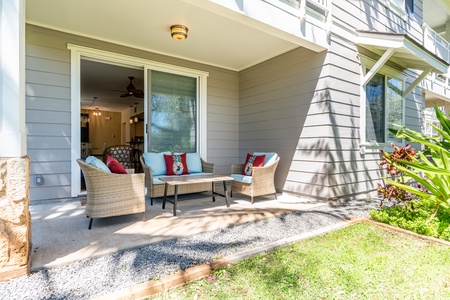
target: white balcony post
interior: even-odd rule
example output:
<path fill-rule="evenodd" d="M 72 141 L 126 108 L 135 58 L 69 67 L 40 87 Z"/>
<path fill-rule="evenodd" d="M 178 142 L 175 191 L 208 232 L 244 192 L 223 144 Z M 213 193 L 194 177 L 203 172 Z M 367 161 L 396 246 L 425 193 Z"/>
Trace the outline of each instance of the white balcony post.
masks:
<path fill-rule="evenodd" d="M 306 18 L 306 1 L 308 0 L 300 0 L 299 3 L 299 15 L 302 22 L 305 22 Z"/>
<path fill-rule="evenodd" d="M 2 0 L 0 3 L 0 142 L 0 157 L 19 157 L 26 154 L 25 104 L 25 0 Z"/>

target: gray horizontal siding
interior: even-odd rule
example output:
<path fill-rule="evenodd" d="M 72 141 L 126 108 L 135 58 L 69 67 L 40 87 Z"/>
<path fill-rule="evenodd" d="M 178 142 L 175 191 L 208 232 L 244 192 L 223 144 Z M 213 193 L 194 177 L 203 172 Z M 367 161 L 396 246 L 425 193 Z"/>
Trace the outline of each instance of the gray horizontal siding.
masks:
<path fill-rule="evenodd" d="M 415 18 L 405 21 L 402 16 L 401 16 L 386 6 L 380 1 L 360 0 L 362 1 L 334 1 L 332 10 L 333 16 L 348 26 L 356 29 L 386 32 L 407 33 L 419 42 L 421 42 L 422 35 L 421 28 L 422 21 L 421 14 L 417 14 Z M 421 8 L 421 1 L 413 1 L 417 3 L 415 8 Z"/>
<path fill-rule="evenodd" d="M 302 134 L 307 122 L 316 122 L 323 126 L 323 115 L 328 121 L 328 113 L 326 108 L 326 90 L 327 86 L 324 65 L 325 57 L 324 53 L 314 53 L 303 48 L 299 48 L 241 72 L 240 113 L 240 155 L 242 161 L 247 152 L 260 151 L 275 151 L 282 157 L 276 174 L 275 183 L 278 190 L 288 191 L 299 194 L 307 194 L 316 198 L 326 198 L 327 162 L 323 155 L 308 155 L 309 160 L 303 162 L 314 166 L 314 171 L 309 172 L 311 176 L 307 178 L 298 176 L 305 170 L 299 171 L 304 166 L 301 162 L 303 150 L 297 151 L 303 140 Z M 327 125 L 316 129 L 316 135 L 312 141 L 316 144 L 308 149 L 313 153 L 326 153 L 326 142 L 319 146 L 322 136 L 329 136 Z"/>
<path fill-rule="evenodd" d="M 64 198 L 70 197 L 70 117 L 70 65 L 68 61 L 70 55 L 64 50 L 53 48 L 45 41 L 49 39 L 39 39 L 40 45 L 31 44 L 28 39 L 31 35 L 27 34 L 26 57 L 26 121 L 28 154 L 30 158 L 30 170 L 31 174 L 30 189 L 30 201 L 43 199 Z M 44 177 L 44 186 L 36 186 L 35 181 L 36 174 Z"/>
<path fill-rule="evenodd" d="M 360 123 L 359 119 L 360 109 L 360 65 L 357 48 L 353 40 L 347 40 L 341 36 L 331 34 L 332 41 L 327 62 L 329 62 L 330 111 L 332 123 L 330 127 L 331 136 L 335 135 L 335 139 L 330 138 L 328 145 L 329 153 L 329 190 L 328 198 L 334 198 L 351 197 L 373 192 L 381 181 L 379 167 L 380 157 L 379 153 L 363 155 L 359 154 L 360 132 Z M 421 40 L 420 18 L 408 23 L 399 16 L 378 2 L 368 1 L 341 1 L 338 5 L 333 1 L 333 23 L 343 25 L 351 30 L 373 30 L 385 32 L 407 33 L 418 41 Z M 406 107 L 405 112 L 407 125 L 418 124 L 420 120 L 419 113 L 420 109 L 421 95 L 414 95 L 421 92 L 416 89 L 406 100 Z M 405 70 L 412 78 L 408 79 L 409 84 L 415 78 L 415 74 Z M 311 142 L 305 144 L 304 147 L 311 146 Z M 389 64 L 396 68 L 400 68 L 394 64 Z M 347 117 L 344 116 L 347 109 Z"/>
<path fill-rule="evenodd" d="M 300 48 L 241 72 L 240 95 L 240 154 L 242 160 L 247 152 L 256 150 L 277 151 L 282 158 L 277 172 L 276 181 L 278 189 L 321 199 L 361 196 L 376 191 L 376 184 L 380 181 L 379 154 L 360 155 L 360 112 L 361 70 L 357 47 L 354 41 L 331 34 L 331 46 L 326 56 Z M 350 30 L 361 29 L 376 30 L 388 32 L 405 32 L 412 29 L 411 35 L 418 38 L 417 26 L 407 27 L 402 18 L 384 7 L 377 4 L 373 5 L 364 1 L 343 1 L 343 5 L 333 8 L 334 22 L 347 26 Z M 416 124 L 418 120 L 419 105 L 408 103 L 405 112 L 408 122 Z M 416 91 L 407 100 L 422 101 Z"/>
<path fill-rule="evenodd" d="M 208 120 L 207 124 L 208 136 L 208 160 L 215 163 L 215 172 L 219 174 L 229 174 L 230 170 L 230 165 L 237 162 L 239 155 L 238 151 L 239 147 L 239 135 L 238 131 L 239 125 L 239 75 L 237 72 L 224 70 L 216 68 L 209 69 L 208 88 Z"/>
<path fill-rule="evenodd" d="M 69 61 L 70 55 L 65 49 L 55 47 L 48 36 L 37 36 L 27 30 L 26 41 L 26 113 L 27 145 L 30 162 L 31 181 L 30 186 L 30 201 L 43 199 L 64 198 L 70 197 L 70 117 L 70 65 Z M 42 175 L 44 179 L 44 186 L 35 186 L 35 175 Z"/>
<path fill-rule="evenodd" d="M 45 110 L 49 111 L 64 112 L 70 112 L 70 99 L 50 98 L 30 96 L 26 96 L 26 108 L 31 111 L 36 110 L 43 110 L 43 107 L 45 107 Z"/>
<path fill-rule="evenodd" d="M 32 136 L 63 136 L 65 137 L 70 136 L 71 129 L 70 125 L 67 125 L 49 126 L 49 123 L 39 123 L 41 124 L 32 123 L 34 124 L 28 123 L 26 124 L 27 134 L 27 135 Z"/>
<path fill-rule="evenodd" d="M 30 193 L 32 189 L 33 198 L 34 199 L 30 201 L 36 201 L 42 199 L 64 199 L 70 197 L 71 188 L 70 184 L 68 185 L 63 185 L 59 183 L 54 183 L 48 180 L 48 175 L 46 175 L 44 179 L 44 185 L 50 185 L 48 186 L 30 186 Z M 58 185 L 58 188 L 53 187 Z M 57 176 L 64 176 L 62 174 Z"/>

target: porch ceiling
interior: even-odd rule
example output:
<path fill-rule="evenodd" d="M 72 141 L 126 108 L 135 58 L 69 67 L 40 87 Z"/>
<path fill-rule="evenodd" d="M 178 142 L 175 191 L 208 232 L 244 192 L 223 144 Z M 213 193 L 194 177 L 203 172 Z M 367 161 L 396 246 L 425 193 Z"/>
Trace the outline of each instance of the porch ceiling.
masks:
<path fill-rule="evenodd" d="M 218 4 L 210 0 L 93 0 L 26 0 L 26 23 L 121 45 L 237 71 L 241 70 L 301 46 L 313 47 L 312 43 L 306 41 L 297 36 L 285 32 Z M 124 99 L 117 96 L 125 92 L 125 88 L 128 84 L 128 76 L 135 76 L 134 85 L 139 89 L 143 89 L 143 71 L 85 61 L 82 65 L 81 92 L 81 106 L 89 110 L 98 107 L 102 110 L 122 112 L 131 106 L 144 100 L 132 97 Z M 170 25 L 181 24 L 187 26 L 189 30 L 187 40 L 177 41 L 170 37 Z M 239 2 L 230 1 L 234 6 Z M 92 97 L 98 97 L 94 103 Z"/>
<path fill-rule="evenodd" d="M 194 1 L 186 0 L 117 0 L 113 2 L 109 0 L 82 0 L 72 1 L 50 0 L 26 0 L 26 22 L 31 24 L 123 45 L 130 47 L 207 64 L 233 70 L 239 71 L 275 56 L 301 46 L 302 40 L 298 37 L 286 33 L 208 0 L 198 0 Z M 182 41 L 173 40 L 170 35 L 170 26 L 176 24 L 182 24 L 188 27 L 189 31 L 187 40 Z"/>

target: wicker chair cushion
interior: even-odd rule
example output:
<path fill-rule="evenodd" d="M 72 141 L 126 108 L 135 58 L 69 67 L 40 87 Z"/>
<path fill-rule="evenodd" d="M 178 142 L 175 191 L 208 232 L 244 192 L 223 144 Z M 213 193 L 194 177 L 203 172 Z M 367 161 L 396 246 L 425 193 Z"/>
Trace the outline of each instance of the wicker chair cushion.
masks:
<path fill-rule="evenodd" d="M 231 174 L 230 176 L 234 179 L 232 180 L 238 181 L 244 183 L 252 184 L 252 176 L 248 176 L 240 174 Z"/>
<path fill-rule="evenodd" d="M 152 177 L 152 181 L 153 185 L 164 184 L 166 184 L 163 181 L 159 180 L 159 177 L 163 177 L 164 176 L 160 176 L 158 177 Z M 186 175 L 179 175 L 182 176 L 191 176 L 208 175 L 213 175 L 213 173 L 199 172 L 201 173 L 195 173 L 191 174 L 193 173 Z"/>
<path fill-rule="evenodd" d="M 244 164 L 244 168 L 242 172 L 243 175 L 251 176 L 252 174 L 252 168 L 255 167 L 260 167 L 264 166 L 265 155 L 258 156 L 248 153 Z"/>
<path fill-rule="evenodd" d="M 166 167 L 164 158 L 164 154 L 171 154 L 171 152 L 162 152 L 158 153 L 154 152 L 144 152 L 143 155 L 144 161 L 146 165 L 150 167 L 152 172 L 152 176 L 165 175 L 166 173 Z"/>
<path fill-rule="evenodd" d="M 110 156 L 108 156 L 107 159 L 107 166 L 110 170 L 112 173 L 119 174 L 127 174 L 127 172 L 123 166 L 114 158 Z"/>
<path fill-rule="evenodd" d="M 105 172 L 110 173 L 111 173 L 110 169 L 109 169 L 104 162 L 99 159 L 93 156 L 90 156 L 85 159 L 86 163 L 99 169 Z"/>
<path fill-rule="evenodd" d="M 277 159 L 278 155 L 277 153 L 273 152 L 254 152 L 253 155 L 257 155 L 257 156 L 261 155 L 265 155 L 264 167 L 265 166 L 272 164 Z"/>

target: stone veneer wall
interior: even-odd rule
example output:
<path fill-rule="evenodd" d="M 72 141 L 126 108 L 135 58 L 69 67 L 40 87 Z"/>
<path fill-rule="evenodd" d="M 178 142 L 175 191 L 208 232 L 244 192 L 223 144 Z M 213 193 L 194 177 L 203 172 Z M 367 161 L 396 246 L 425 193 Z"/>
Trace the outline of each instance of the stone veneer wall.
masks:
<path fill-rule="evenodd" d="M 5 280 L 24 275 L 29 274 L 30 266 L 31 232 L 31 220 L 29 210 L 30 163 L 29 158 L 25 156 L 20 158 L 0 158 L 0 282 Z"/>

